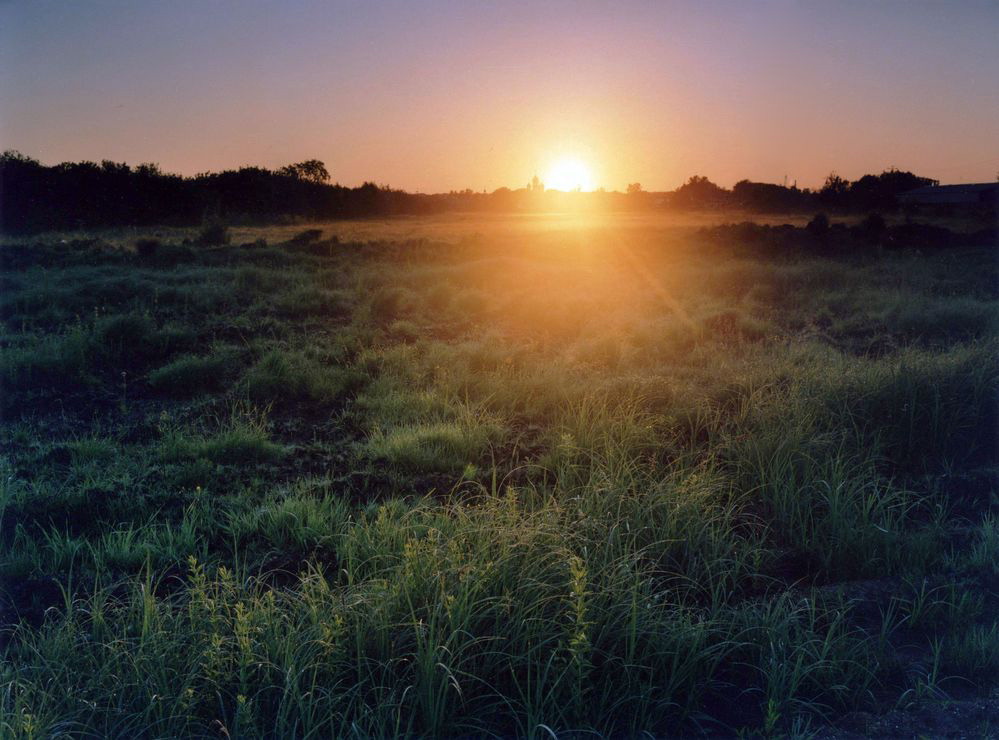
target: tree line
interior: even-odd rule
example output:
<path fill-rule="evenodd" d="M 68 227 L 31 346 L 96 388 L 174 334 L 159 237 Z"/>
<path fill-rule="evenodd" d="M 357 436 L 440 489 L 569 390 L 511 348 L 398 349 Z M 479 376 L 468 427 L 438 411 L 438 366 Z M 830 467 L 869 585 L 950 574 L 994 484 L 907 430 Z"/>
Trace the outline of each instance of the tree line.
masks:
<path fill-rule="evenodd" d="M 897 195 L 917 188 L 940 184 L 937 180 L 919 176 L 907 171 L 889 169 L 878 175 L 867 174 L 852 183 L 834 173 L 828 176 L 822 188 L 815 190 L 790 186 L 741 180 L 728 190 L 718 186 L 705 177 L 693 176 L 673 193 L 672 205 L 695 207 L 701 206 L 735 207 L 764 212 L 806 211 L 821 208 L 832 210 L 857 211 L 890 210 L 898 206 Z"/>
<path fill-rule="evenodd" d="M 897 193 L 937 182 L 895 169 L 850 182 L 832 174 L 820 190 L 741 180 L 730 191 L 701 176 L 694 176 L 673 192 L 646 192 L 638 182 L 629 185 L 626 192 L 565 193 L 545 190 L 538 182 L 521 189 L 500 188 L 490 193 L 467 190 L 436 194 L 411 193 L 368 182 L 356 188 L 334 184 L 323 161 L 312 159 L 271 170 L 254 166 L 186 177 L 163 172 L 156 164 L 129 165 L 110 161 L 65 163 L 49 166 L 13 150 L 0 154 L 0 230 L 11 233 L 61 229 L 154 225 L 194 225 L 212 219 L 251 222 L 270 222 L 284 218 L 324 219 L 435 213 L 451 210 L 556 210 L 562 208 L 592 208 L 621 210 L 715 208 L 733 207 L 762 212 L 826 210 L 881 210 L 895 207 Z"/>

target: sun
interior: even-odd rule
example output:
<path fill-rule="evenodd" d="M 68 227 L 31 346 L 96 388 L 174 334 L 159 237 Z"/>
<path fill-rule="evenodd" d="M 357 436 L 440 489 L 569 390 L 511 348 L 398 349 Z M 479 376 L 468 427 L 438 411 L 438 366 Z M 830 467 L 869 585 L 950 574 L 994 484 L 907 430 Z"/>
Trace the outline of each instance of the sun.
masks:
<path fill-rule="evenodd" d="M 547 172 L 544 180 L 546 188 L 563 191 L 580 190 L 592 190 L 594 186 L 592 177 L 589 167 L 580 159 L 572 157 L 565 157 L 554 162 Z"/>

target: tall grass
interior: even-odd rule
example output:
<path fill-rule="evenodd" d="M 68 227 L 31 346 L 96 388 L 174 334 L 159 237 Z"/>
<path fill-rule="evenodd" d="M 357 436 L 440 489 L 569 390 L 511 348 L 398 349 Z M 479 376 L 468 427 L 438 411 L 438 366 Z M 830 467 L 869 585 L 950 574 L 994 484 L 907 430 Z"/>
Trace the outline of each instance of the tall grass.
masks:
<path fill-rule="evenodd" d="M 836 259 L 797 254 L 784 261 L 702 248 L 688 233 L 566 229 L 515 238 L 480 235 L 452 245 L 428 242 L 190 249 L 184 263 L 129 256 L 112 265 L 60 264 L 4 275 L 0 368 L 5 415 L 0 421 L 0 734 L 7 736 L 336 736 L 797 735 L 859 707 L 874 712 L 940 695 L 953 686 L 989 687 L 996 669 L 994 480 L 997 424 L 996 301 L 980 255 L 963 267 L 932 255 Z M 290 225 L 267 234 L 276 245 L 302 230 Z"/>

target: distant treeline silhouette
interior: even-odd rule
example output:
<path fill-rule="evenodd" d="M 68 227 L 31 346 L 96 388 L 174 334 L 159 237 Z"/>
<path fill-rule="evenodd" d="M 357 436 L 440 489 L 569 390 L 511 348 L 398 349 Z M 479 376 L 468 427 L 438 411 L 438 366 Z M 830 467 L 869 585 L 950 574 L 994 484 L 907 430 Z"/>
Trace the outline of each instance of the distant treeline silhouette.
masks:
<path fill-rule="evenodd" d="M 729 191 L 701 176 L 694 176 L 673 192 L 646 192 L 639 183 L 631 183 L 625 193 L 599 191 L 586 193 L 546 191 L 536 183 L 520 189 L 501 188 L 490 193 L 468 190 L 437 194 L 410 193 L 368 182 L 352 188 L 330 183 L 330 175 L 323 162 L 313 159 L 273 170 L 252 167 L 186 177 L 162 172 L 156 164 L 129 165 L 110 161 L 67 163 L 49 166 L 12 150 L 0 155 L 0 230 L 13 233 L 60 229 L 153 225 L 192 225 L 211 220 L 271 222 L 283 219 L 323 219 L 434 213 L 459 210 L 484 211 L 557 210 L 565 208 L 624 210 L 737 208 L 759 212 L 809 211 L 818 209 L 852 211 L 888 210 L 897 206 L 896 194 L 937 182 L 895 169 L 850 182 L 832 173 L 819 190 L 742 180 Z"/>
<path fill-rule="evenodd" d="M 328 184 L 329 176 L 322 162 L 311 160 L 272 171 L 257 166 L 187 177 L 162 172 L 156 164 L 141 164 L 135 167 L 109 161 L 69 163 L 48 166 L 14 151 L 0 155 L 0 228 L 8 232 L 157 224 L 191 225 L 212 218 L 270 221 L 284 217 L 328 218 L 423 212 L 421 197 L 371 183 L 352 188 Z"/>

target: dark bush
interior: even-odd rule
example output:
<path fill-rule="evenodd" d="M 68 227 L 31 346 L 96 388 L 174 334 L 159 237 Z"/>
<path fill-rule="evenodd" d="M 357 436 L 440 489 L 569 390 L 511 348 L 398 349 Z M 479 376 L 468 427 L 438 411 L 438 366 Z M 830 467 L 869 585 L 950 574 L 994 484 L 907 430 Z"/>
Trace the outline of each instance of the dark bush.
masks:
<path fill-rule="evenodd" d="M 322 229 L 308 229 L 295 235 L 290 241 L 292 244 L 304 245 L 313 243 L 319 240 L 322 236 Z"/>
<path fill-rule="evenodd" d="M 287 247 L 290 251 L 324 257 L 333 256 L 335 248 L 339 245 L 339 237 L 333 236 L 328 239 L 320 239 L 322 231 L 318 229 L 310 229 L 295 236 L 287 243 Z"/>
<path fill-rule="evenodd" d="M 884 241 L 885 246 L 891 248 L 906 248 L 929 249 L 945 248 L 954 244 L 956 235 L 947 228 L 925 223 L 905 223 L 891 227 L 885 230 Z"/>
<path fill-rule="evenodd" d="M 868 241 L 875 242 L 879 241 L 885 231 L 886 227 L 885 221 L 880 214 L 871 212 L 860 223 L 857 228 L 859 235 L 864 239 Z"/>
<path fill-rule="evenodd" d="M 242 249 L 260 249 L 268 247 L 267 239 L 259 238 L 254 241 L 241 243 L 239 246 Z"/>
<path fill-rule="evenodd" d="M 213 221 L 204 225 L 201 230 L 198 237 L 198 243 L 208 246 L 218 246 L 228 244 L 230 240 L 230 236 L 226 225 L 218 221 Z"/>
<path fill-rule="evenodd" d="M 805 228 L 809 235 L 815 238 L 822 238 L 829 232 L 830 224 L 828 217 L 825 213 L 820 212 L 811 219 Z"/>
<path fill-rule="evenodd" d="M 734 224 L 724 224 L 704 229 L 701 233 L 710 240 L 717 243 L 736 247 L 754 253 L 765 254 L 784 253 L 800 244 L 804 230 L 790 224 L 768 225 L 751 222 L 742 222 Z"/>
<path fill-rule="evenodd" d="M 155 257 L 161 246 L 161 242 L 157 239 L 153 238 L 144 238 L 136 240 L 135 246 L 138 256 L 143 259 L 149 259 Z"/>
<path fill-rule="evenodd" d="M 197 261 L 198 255 L 196 251 L 187 245 L 182 245 L 162 244 L 157 252 L 156 261 L 159 265 L 169 266 Z"/>
<path fill-rule="evenodd" d="M 146 238 L 137 240 L 135 244 L 137 254 L 141 262 L 152 264 L 154 266 L 173 266 L 177 264 L 197 261 L 197 253 L 187 244 L 178 245 L 162 243 L 159 239 Z"/>

